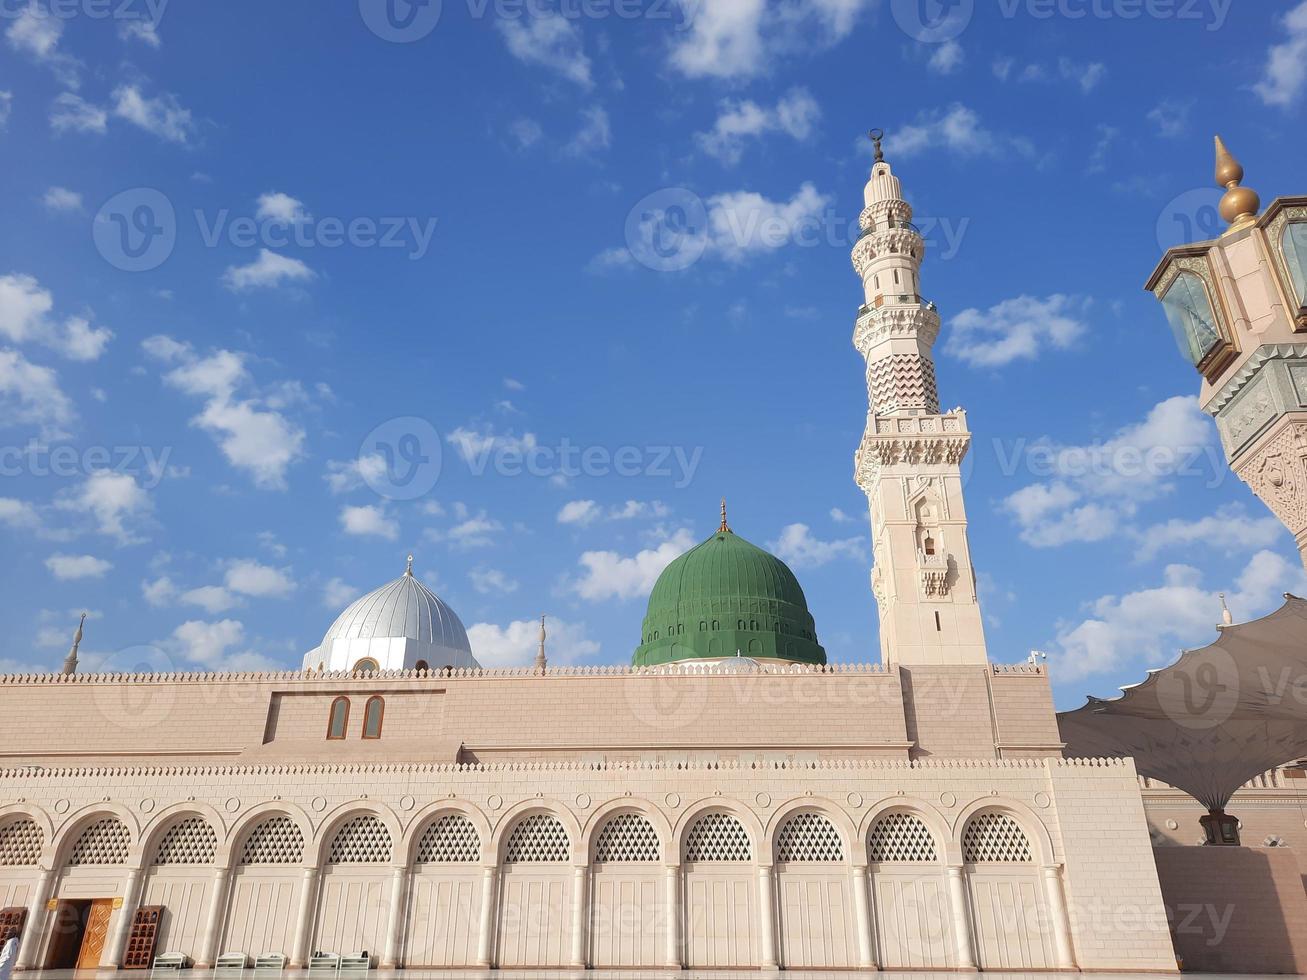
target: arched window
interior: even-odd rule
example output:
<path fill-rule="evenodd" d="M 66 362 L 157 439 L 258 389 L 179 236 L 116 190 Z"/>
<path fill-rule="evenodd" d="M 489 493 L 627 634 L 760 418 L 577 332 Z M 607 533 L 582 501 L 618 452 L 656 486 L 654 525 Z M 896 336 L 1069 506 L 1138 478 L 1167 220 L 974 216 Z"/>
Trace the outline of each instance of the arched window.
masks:
<path fill-rule="evenodd" d="M 480 857 L 480 838 L 474 825 L 463 814 L 448 814 L 437 819 L 430 824 L 419 841 L 415 863 L 419 864 L 440 863 L 475 863 Z"/>
<path fill-rule="evenodd" d="M 965 828 L 963 836 L 963 856 L 966 863 L 1030 863 L 1033 859 L 1028 837 L 1014 818 L 1002 811 L 984 811 L 972 817 Z"/>
<path fill-rule="evenodd" d="M 347 820 L 333 837 L 328 856 L 327 864 L 356 864 L 385 863 L 391 860 L 392 840 L 389 830 L 374 814 L 362 814 Z"/>
<path fill-rule="evenodd" d="M 1307 222 L 1297 221 L 1287 225 L 1283 234 L 1282 247 L 1286 265 L 1290 274 L 1297 301 L 1300 306 L 1307 306 Z"/>
<path fill-rule="evenodd" d="M 595 862 L 600 863 L 658 862 L 661 857 L 661 846 L 656 830 L 642 814 L 630 812 L 621 812 L 612 817 L 602 828 L 595 842 Z"/>
<path fill-rule="evenodd" d="M 30 818 L 19 818 L 0 828 L 0 866 L 36 866 L 44 845 L 44 834 L 41 828 Z"/>
<path fill-rule="evenodd" d="M 66 863 L 71 867 L 87 865 L 125 865 L 131 841 L 130 832 L 125 824 L 116 817 L 111 816 L 95 821 L 84 830 L 71 851 Z"/>
<path fill-rule="evenodd" d="M 373 696 L 366 701 L 362 739 L 380 739 L 384 712 L 384 699 L 379 696 Z"/>
<path fill-rule="evenodd" d="M 873 863 L 906 862 L 932 862 L 938 860 L 934 837 L 921 819 L 909 812 L 892 812 L 879 819 L 868 835 L 868 860 Z"/>
<path fill-rule="evenodd" d="M 254 829 L 243 844 L 239 865 L 298 864 L 303 860 L 304 840 L 300 827 L 288 816 L 283 814 L 270 817 Z"/>
<path fill-rule="evenodd" d="M 752 860 L 752 849 L 749 837 L 741 823 L 733 815 L 722 812 L 710 812 L 699 818 L 687 833 L 684 846 L 684 860 L 691 863 L 700 862 L 746 862 Z"/>
<path fill-rule="evenodd" d="M 326 736 L 327 740 L 342 740 L 346 738 L 350 706 L 349 698 L 341 696 L 334 699 L 330 707 L 328 728 Z"/>
<path fill-rule="evenodd" d="M 1181 352 L 1197 367 L 1222 342 L 1204 280 L 1195 272 L 1181 271 L 1162 299 L 1165 311 Z"/>
<path fill-rule="evenodd" d="M 505 863 L 562 863 L 569 860 L 570 842 L 565 827 L 555 816 L 545 813 L 532 813 L 523 818 L 513 829 L 507 842 L 504 859 Z"/>
<path fill-rule="evenodd" d="M 778 832 L 776 842 L 776 860 L 781 863 L 800 862 L 818 862 L 832 863 L 843 861 L 843 850 L 842 839 L 834 826 L 824 815 L 814 812 L 801 812 L 788 819 Z"/>
<path fill-rule="evenodd" d="M 376 659 L 370 657 L 366 657 L 357 661 L 352 668 L 353 672 L 372 673 L 379 671 L 380 665 Z"/>
<path fill-rule="evenodd" d="M 216 833 L 204 818 L 197 816 L 180 821 L 167 830 L 161 838 L 153 861 L 154 865 L 205 865 L 213 862 L 217 843 Z"/>

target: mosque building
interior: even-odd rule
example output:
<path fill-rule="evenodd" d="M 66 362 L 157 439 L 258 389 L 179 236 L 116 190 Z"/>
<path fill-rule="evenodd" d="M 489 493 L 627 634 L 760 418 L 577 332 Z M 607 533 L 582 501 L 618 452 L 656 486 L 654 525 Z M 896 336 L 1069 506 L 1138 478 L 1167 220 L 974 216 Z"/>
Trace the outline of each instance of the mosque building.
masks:
<path fill-rule="evenodd" d="M 1045 668 L 991 663 L 986 649 L 959 470 L 971 440 L 965 411 L 941 411 L 931 351 L 941 318 L 920 287 L 924 245 L 898 177 L 877 149 L 852 258 L 864 291 L 853 340 L 866 363 L 869 409 L 855 477 L 869 497 L 883 655 L 880 664 L 830 665 L 801 585 L 789 568 L 728 525 L 668 565 L 654 586 L 629 667 L 549 667 L 544 623 L 536 664 L 522 669 L 481 669 L 460 618 L 408 570 L 346 609 L 294 673 L 100 675 L 70 672 L 0 677 L 0 705 L 8 736 L 0 747 L 0 933 L 21 937 L 19 968 L 145 967 L 162 955 L 194 966 L 469 967 L 1175 971 L 1177 962 L 1155 859 L 1149 795 L 1130 760 L 1065 759 Z"/>

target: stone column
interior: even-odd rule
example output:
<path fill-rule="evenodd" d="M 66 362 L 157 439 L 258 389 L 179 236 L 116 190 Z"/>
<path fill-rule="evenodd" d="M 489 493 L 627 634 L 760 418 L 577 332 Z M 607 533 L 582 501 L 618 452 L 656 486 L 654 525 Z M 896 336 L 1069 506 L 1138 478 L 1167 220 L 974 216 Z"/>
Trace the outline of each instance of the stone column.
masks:
<path fill-rule="evenodd" d="M 102 967 L 120 968 L 134 913 L 139 903 L 143 872 L 140 868 L 128 868 L 123 894 L 122 906 L 116 910 L 117 914 L 101 960 Z"/>
<path fill-rule="evenodd" d="M 975 969 L 976 965 L 969 917 L 967 907 L 966 882 L 963 867 L 954 865 L 946 868 L 947 885 L 955 944 L 957 967 L 961 969 Z"/>
<path fill-rule="evenodd" d="M 221 936 L 231 876 L 230 867 L 218 867 L 214 869 L 208 911 L 194 968 L 201 969 L 212 967 L 219 953 L 217 949 Z"/>
<path fill-rule="evenodd" d="M 493 943 L 497 877 L 497 869 L 493 867 L 484 867 L 483 875 L 477 958 L 476 965 L 485 968 L 493 968 Z"/>
<path fill-rule="evenodd" d="M 681 869 L 679 865 L 670 864 L 665 867 L 664 890 L 664 915 L 666 923 L 665 942 L 665 968 L 681 970 L 684 964 L 681 953 L 681 918 L 680 887 Z"/>
<path fill-rule="evenodd" d="M 1064 889 L 1060 865 L 1049 865 L 1042 868 L 1046 896 L 1054 937 L 1058 969 L 1071 970 L 1077 969 L 1071 936 Z"/>
<path fill-rule="evenodd" d="M 389 915 L 384 947 L 380 964 L 381 969 L 392 969 L 399 966 L 400 951 L 404 924 L 406 919 L 406 908 L 408 873 L 406 867 L 394 867 L 392 873 Z"/>
<path fill-rule="evenodd" d="M 573 968 L 585 969 L 588 961 L 586 946 L 586 914 L 588 907 L 587 887 L 589 876 L 587 866 L 575 866 L 573 874 L 573 905 L 571 953 L 570 964 Z"/>
<path fill-rule="evenodd" d="M 758 888 L 761 968 L 766 969 L 778 969 L 774 908 L 773 866 L 761 864 L 758 868 Z"/>
<path fill-rule="evenodd" d="M 874 950 L 871 905 L 869 899 L 869 868 L 865 865 L 852 865 L 851 870 L 851 884 L 857 932 L 859 959 L 859 969 L 877 969 Z"/>
<path fill-rule="evenodd" d="M 319 870 L 316 866 L 303 868 L 300 900 L 289 966 L 293 968 L 306 968 L 312 952 L 310 946 L 317 905 L 317 895 L 319 879 Z"/>
<path fill-rule="evenodd" d="M 35 889 L 29 905 L 27 920 L 20 942 L 20 946 L 15 968 L 24 970 L 32 968 L 38 955 L 48 911 L 47 906 L 51 898 L 58 872 L 51 869 L 41 869 Z"/>

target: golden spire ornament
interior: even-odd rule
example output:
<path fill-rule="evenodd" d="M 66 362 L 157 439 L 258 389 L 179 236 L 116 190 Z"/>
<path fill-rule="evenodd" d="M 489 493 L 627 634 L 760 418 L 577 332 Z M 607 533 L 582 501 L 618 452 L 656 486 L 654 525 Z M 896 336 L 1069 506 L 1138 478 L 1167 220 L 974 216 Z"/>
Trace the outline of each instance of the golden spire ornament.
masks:
<path fill-rule="evenodd" d="M 719 529 L 719 533 L 732 533 L 727 521 L 727 507 L 726 500 L 723 496 L 721 503 L 721 523 Z"/>
<path fill-rule="evenodd" d="M 1225 234 L 1240 231 L 1254 224 L 1261 207 L 1261 200 L 1256 191 L 1241 186 L 1245 173 L 1244 168 L 1229 150 L 1221 136 L 1217 135 L 1215 139 L 1216 155 L 1216 165 L 1215 178 L 1218 185 L 1227 189 L 1220 203 L 1220 215 L 1231 225 Z"/>

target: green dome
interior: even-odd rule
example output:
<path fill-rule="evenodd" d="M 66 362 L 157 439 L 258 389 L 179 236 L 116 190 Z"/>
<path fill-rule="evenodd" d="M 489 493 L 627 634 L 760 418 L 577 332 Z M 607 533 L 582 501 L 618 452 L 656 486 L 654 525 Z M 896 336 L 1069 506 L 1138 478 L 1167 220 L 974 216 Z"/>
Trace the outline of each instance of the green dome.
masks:
<path fill-rule="evenodd" d="M 651 592 L 640 645 L 633 656 L 634 666 L 652 666 L 677 661 L 742 656 L 824 665 L 827 655 L 817 641 L 814 622 L 797 578 L 781 560 L 724 528 L 671 563 L 660 576 Z"/>

